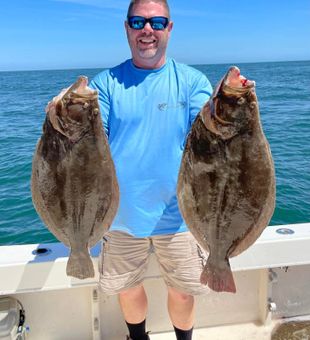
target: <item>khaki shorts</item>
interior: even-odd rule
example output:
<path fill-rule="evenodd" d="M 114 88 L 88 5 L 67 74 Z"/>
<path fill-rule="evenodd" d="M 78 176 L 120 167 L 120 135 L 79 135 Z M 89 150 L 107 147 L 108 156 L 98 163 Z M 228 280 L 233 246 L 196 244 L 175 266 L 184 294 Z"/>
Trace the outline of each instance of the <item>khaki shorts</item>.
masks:
<path fill-rule="evenodd" d="M 155 253 L 164 280 L 167 286 L 175 288 L 183 292 L 193 295 L 205 294 L 210 291 L 207 286 L 200 284 L 200 276 L 207 257 L 195 240 L 190 232 L 186 232 L 174 234 L 155 236 L 144 238 L 136 238 L 126 233 L 118 231 L 111 231 L 106 234 L 103 240 L 102 251 L 99 260 L 99 268 L 100 278 L 99 285 L 102 291 L 109 295 L 116 294 L 124 290 L 137 286 L 143 282 L 151 253 Z"/>

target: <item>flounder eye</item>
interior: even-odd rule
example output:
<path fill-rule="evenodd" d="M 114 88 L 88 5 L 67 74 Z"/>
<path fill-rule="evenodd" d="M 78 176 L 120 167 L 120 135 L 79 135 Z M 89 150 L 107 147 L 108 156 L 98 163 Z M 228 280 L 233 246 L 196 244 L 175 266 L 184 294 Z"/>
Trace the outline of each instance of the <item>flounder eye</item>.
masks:
<path fill-rule="evenodd" d="M 245 101 L 245 98 L 241 97 L 240 97 L 237 102 L 238 105 L 242 105 Z"/>

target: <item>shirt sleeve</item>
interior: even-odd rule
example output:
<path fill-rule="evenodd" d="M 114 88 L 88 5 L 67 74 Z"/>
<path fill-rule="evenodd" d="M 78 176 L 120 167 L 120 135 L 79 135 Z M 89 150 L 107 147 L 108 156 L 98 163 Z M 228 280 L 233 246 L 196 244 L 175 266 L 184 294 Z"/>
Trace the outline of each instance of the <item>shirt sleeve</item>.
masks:
<path fill-rule="evenodd" d="M 109 82 L 108 71 L 103 71 L 94 77 L 94 79 L 90 81 L 89 87 L 98 91 L 98 98 L 100 110 L 104 128 L 107 135 L 108 137 L 109 135 L 109 115 L 111 104 L 109 86 Z"/>
<path fill-rule="evenodd" d="M 191 88 L 190 99 L 189 109 L 190 111 L 190 126 L 191 126 L 195 119 L 197 115 L 200 111 L 204 105 L 209 99 L 213 92 L 212 85 L 204 74 L 197 70 L 194 71 L 197 71 L 193 73 Z"/>

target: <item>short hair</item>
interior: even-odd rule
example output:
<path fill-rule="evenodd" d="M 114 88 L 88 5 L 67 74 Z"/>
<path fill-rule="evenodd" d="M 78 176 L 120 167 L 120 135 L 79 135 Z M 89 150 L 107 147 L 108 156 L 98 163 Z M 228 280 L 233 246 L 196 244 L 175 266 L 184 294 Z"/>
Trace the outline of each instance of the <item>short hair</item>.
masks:
<path fill-rule="evenodd" d="M 154 2 L 162 4 L 166 9 L 167 11 L 168 17 L 170 20 L 170 11 L 169 6 L 167 0 L 131 0 L 128 9 L 127 13 L 127 17 L 128 19 L 131 15 L 132 10 L 134 6 L 140 3 L 147 2 Z"/>

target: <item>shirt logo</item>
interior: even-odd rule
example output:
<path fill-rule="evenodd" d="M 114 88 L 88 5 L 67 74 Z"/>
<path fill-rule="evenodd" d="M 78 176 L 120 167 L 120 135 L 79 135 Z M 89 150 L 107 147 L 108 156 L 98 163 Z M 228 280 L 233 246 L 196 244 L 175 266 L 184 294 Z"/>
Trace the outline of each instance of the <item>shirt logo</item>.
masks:
<path fill-rule="evenodd" d="M 172 109 L 185 109 L 187 104 L 185 101 L 181 101 L 179 102 L 175 105 L 170 105 L 169 107 L 168 103 L 162 103 L 158 104 L 158 108 L 160 111 L 164 111 Z"/>

